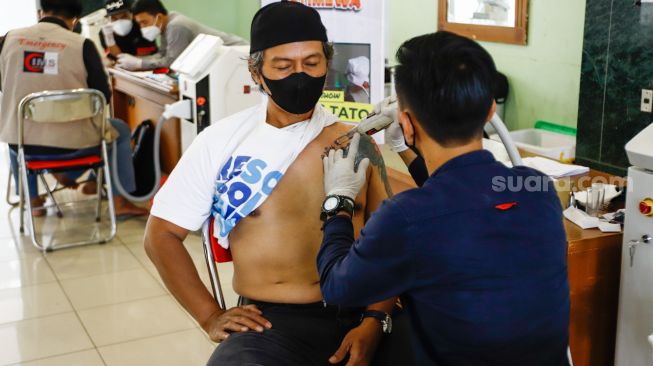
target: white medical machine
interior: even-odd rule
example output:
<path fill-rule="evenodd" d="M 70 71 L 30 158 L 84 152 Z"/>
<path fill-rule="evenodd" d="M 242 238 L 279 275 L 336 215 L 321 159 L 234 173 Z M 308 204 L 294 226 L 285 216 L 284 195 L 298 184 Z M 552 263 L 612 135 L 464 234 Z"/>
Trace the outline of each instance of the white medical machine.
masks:
<path fill-rule="evenodd" d="M 248 67 L 249 46 L 224 46 L 221 38 L 200 33 L 171 65 L 171 69 L 179 74 L 179 87 L 180 101 L 164 106 L 164 111 L 155 128 L 154 148 L 154 178 L 156 183 L 151 191 L 143 196 L 137 197 L 126 192 L 118 180 L 115 185 L 120 194 L 132 201 L 139 202 L 147 201 L 155 195 L 160 186 L 161 171 L 159 163 L 160 159 L 160 138 L 162 126 L 171 118 L 179 118 L 181 122 L 181 133 L 182 151 L 186 150 L 198 134 L 205 128 L 228 116 L 258 104 L 261 100 L 262 96 L 251 77 Z M 114 148 L 113 162 L 117 161 Z M 114 163 L 113 172 L 117 172 L 117 167 Z"/>
<path fill-rule="evenodd" d="M 251 77 L 248 67 L 249 46 L 237 46 L 227 47 L 219 37 L 204 34 L 200 34 L 193 41 L 175 61 L 170 68 L 179 74 L 179 91 L 182 104 L 173 104 L 166 109 L 166 113 L 171 117 L 181 117 L 181 139 L 184 152 L 200 131 L 214 123 L 228 116 L 255 105 L 261 101 L 262 96 Z"/>
<path fill-rule="evenodd" d="M 615 366 L 653 366 L 649 337 L 653 331 L 653 122 L 629 142 L 625 147 L 631 166 L 628 170 L 628 184 L 622 257 L 618 323 Z"/>

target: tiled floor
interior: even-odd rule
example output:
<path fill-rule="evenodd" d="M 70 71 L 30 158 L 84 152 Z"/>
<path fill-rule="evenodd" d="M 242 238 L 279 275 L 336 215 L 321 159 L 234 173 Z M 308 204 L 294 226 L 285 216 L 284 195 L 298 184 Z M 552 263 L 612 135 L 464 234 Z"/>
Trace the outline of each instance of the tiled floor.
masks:
<path fill-rule="evenodd" d="M 119 223 L 117 235 L 110 243 L 63 250 L 44 254 L 34 248 L 27 237 L 18 233 L 18 209 L 12 209 L 3 199 L 0 203 L 0 365 L 67 366 L 128 365 L 204 365 L 215 346 L 163 286 L 155 268 L 145 254 L 142 243 L 145 219 L 133 219 Z M 90 232 L 100 236 L 108 230 L 108 224 L 94 224 L 92 205 L 86 205 L 80 210 L 65 212 L 65 217 L 60 219 L 53 215 L 37 221 L 37 231 L 51 232 L 57 230 L 64 234 L 55 238 L 48 236 L 44 238 L 47 243 L 85 235 Z M 191 235 L 185 243 L 204 282 L 208 285 L 208 277 L 199 236 Z M 235 304 L 235 295 L 231 289 L 230 280 L 233 270 L 230 265 L 220 265 L 220 272 L 228 303 Z M 0 146 L 0 194 L 5 195 L 8 169 L 6 146 Z M 68 196 L 77 194 L 70 191 L 61 193 Z"/>

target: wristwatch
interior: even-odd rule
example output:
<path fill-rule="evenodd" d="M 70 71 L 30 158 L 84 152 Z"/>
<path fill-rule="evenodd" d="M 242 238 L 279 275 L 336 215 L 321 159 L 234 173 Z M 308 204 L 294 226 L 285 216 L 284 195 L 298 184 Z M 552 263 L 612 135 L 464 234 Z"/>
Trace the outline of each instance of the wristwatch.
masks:
<path fill-rule="evenodd" d="M 338 212 L 343 211 L 347 212 L 349 215 L 353 216 L 355 203 L 353 199 L 345 196 L 334 195 L 330 195 L 325 198 L 322 207 L 320 218 L 322 221 L 326 221 L 329 218 L 337 214 Z"/>
<path fill-rule="evenodd" d="M 366 318 L 371 317 L 376 319 L 380 321 L 382 328 L 384 334 L 390 334 L 392 331 L 392 317 L 387 313 L 380 311 L 371 310 L 367 310 L 363 312 L 361 317 L 361 321 Z"/>

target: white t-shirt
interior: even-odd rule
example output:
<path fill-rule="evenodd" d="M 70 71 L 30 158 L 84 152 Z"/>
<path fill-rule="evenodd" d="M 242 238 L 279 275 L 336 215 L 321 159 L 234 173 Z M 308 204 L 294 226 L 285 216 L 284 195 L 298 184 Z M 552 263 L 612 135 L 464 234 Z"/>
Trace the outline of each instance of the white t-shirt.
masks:
<path fill-rule="evenodd" d="M 215 216 L 214 234 L 224 249 L 229 247 L 229 234 L 241 218 L 245 217 L 265 201 L 288 168 L 303 149 L 320 134 L 324 128 L 338 119 L 318 104 L 310 121 L 299 122 L 284 128 L 278 129 L 266 123 L 267 100 L 261 104 L 231 116 L 212 125 L 199 134 L 182 157 L 166 182 L 155 197 L 151 214 L 191 231 L 198 230 L 211 215 Z"/>
<path fill-rule="evenodd" d="M 234 136 L 242 126 L 239 122 L 252 117 L 257 112 L 259 105 L 233 115 L 203 130 L 184 153 L 166 182 L 161 188 L 155 197 L 151 211 L 152 215 L 170 222 L 191 231 L 198 230 L 210 215 L 215 187 L 215 181 L 220 169 L 225 162 L 224 157 L 230 147 L 230 137 Z"/>

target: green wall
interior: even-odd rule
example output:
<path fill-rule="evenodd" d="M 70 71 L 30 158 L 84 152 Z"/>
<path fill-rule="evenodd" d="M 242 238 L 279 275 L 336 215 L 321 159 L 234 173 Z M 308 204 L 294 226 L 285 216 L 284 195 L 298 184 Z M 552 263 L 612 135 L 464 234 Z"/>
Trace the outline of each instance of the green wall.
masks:
<path fill-rule="evenodd" d="M 508 76 L 511 84 L 511 94 L 506 105 L 506 121 L 511 129 L 532 127 L 537 120 L 545 120 L 574 127 L 577 125 L 580 78 L 586 0 L 529 0 L 529 38 L 527 46 L 487 43 L 482 43 L 493 56 L 499 70 Z M 170 9 L 182 12 L 216 28 L 249 38 L 250 21 L 260 4 L 260 0 L 163 0 Z M 390 60 L 394 60 L 394 53 L 402 42 L 414 36 L 435 31 L 437 26 L 437 0 L 388 0 L 389 4 Z"/>
<path fill-rule="evenodd" d="M 250 24 L 253 16 L 260 7 L 260 0 L 162 0 L 168 9 L 178 11 L 203 23 L 214 28 L 241 36 L 249 39 L 250 29 Z"/>

